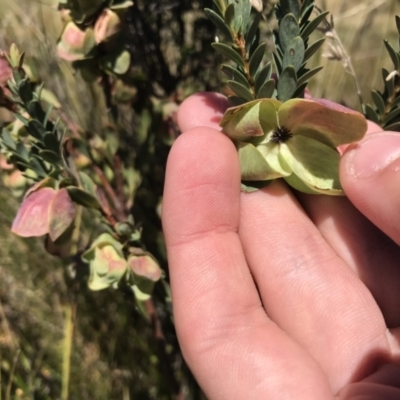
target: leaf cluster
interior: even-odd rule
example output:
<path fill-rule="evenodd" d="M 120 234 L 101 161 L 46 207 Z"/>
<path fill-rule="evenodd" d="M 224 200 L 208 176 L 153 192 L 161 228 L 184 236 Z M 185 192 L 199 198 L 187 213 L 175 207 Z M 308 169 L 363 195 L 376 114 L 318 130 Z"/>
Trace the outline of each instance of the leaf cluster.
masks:
<path fill-rule="evenodd" d="M 319 39 L 310 45 L 310 36 L 317 28 L 327 15 L 327 12 L 320 13 L 314 19 L 310 19 L 315 7 L 313 0 L 305 0 L 301 3 L 297 0 L 283 0 L 276 7 L 276 14 L 279 25 L 279 31 L 274 31 L 275 51 L 273 55 L 276 71 L 278 77 L 277 90 L 277 98 L 282 101 L 295 97 L 302 97 L 304 91 L 307 86 L 309 79 L 322 69 L 322 67 L 317 67 L 311 70 L 306 67 L 307 62 L 323 44 L 324 39 Z"/>
<path fill-rule="evenodd" d="M 31 178 L 38 180 L 48 177 L 56 177 L 63 171 L 63 162 L 61 154 L 61 145 L 64 133 L 58 126 L 58 122 L 54 123 L 49 119 L 52 110 L 50 106 L 45 112 L 41 103 L 41 86 L 35 91 L 33 86 L 23 68 L 24 53 L 20 53 L 14 44 L 10 51 L 9 62 L 13 69 L 13 77 L 8 83 L 8 87 L 11 92 L 11 101 L 17 106 L 15 116 L 24 128 L 21 132 L 14 132 L 15 123 L 3 128 L 0 137 L 0 146 L 7 156 L 8 162 L 14 165 L 20 170 L 25 172 Z M 30 135 L 29 139 L 26 134 Z"/>
<path fill-rule="evenodd" d="M 400 131 L 400 17 L 396 16 L 395 18 L 397 30 L 399 35 L 399 50 L 395 50 L 391 44 L 386 40 L 383 42 L 393 64 L 392 70 L 390 71 L 385 68 L 382 68 L 382 75 L 384 86 L 383 91 L 373 90 L 371 94 L 373 105 L 368 104 L 364 105 L 364 113 L 367 118 L 381 126 L 386 130 Z"/>
<path fill-rule="evenodd" d="M 311 34 L 325 17 L 327 13 L 322 13 L 310 20 L 311 15 L 314 9 L 314 0 L 306 0 L 302 4 L 297 0 L 284 0 L 275 6 L 275 13 L 279 23 L 279 30 L 274 32 L 275 52 L 267 58 L 272 59 L 264 65 L 263 61 L 268 50 L 265 42 L 260 42 L 260 31 L 259 26 L 262 21 L 262 14 L 252 9 L 248 0 L 215 0 L 216 12 L 206 8 L 205 12 L 221 34 L 225 42 L 213 43 L 213 48 L 234 63 L 236 67 L 226 64 L 222 66 L 222 70 L 228 77 L 227 85 L 235 95 L 230 97 L 230 101 L 236 106 L 260 98 L 277 98 L 282 101 L 295 97 L 302 96 L 310 78 L 323 68 L 317 67 L 311 70 L 306 68 L 306 63 L 323 43 L 325 39 L 320 39 L 309 45 L 309 38 Z"/>

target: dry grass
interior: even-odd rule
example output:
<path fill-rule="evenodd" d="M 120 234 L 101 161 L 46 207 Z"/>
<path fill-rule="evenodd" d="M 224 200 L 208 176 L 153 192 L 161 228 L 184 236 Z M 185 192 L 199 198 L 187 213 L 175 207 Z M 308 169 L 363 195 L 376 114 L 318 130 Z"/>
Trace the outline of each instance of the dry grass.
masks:
<path fill-rule="evenodd" d="M 392 65 L 383 44 L 383 39 L 388 39 L 397 47 L 397 38 L 394 17 L 397 9 L 398 14 L 400 10 L 397 0 L 370 0 L 361 2 L 355 1 L 337 1 L 331 0 L 321 4 L 321 8 L 331 11 L 335 25 L 335 29 L 341 40 L 346 51 L 350 57 L 362 94 L 364 101 L 370 102 L 370 89 L 382 89 L 381 67 L 388 68 Z M 353 79 L 346 71 L 340 61 L 331 61 L 321 56 L 328 46 L 326 43 L 323 51 L 319 53 L 319 57 L 313 59 L 313 64 L 326 66 L 312 82 L 311 86 L 313 95 L 317 97 L 325 97 L 335 101 L 342 102 L 350 107 L 359 109 L 359 103 Z"/>

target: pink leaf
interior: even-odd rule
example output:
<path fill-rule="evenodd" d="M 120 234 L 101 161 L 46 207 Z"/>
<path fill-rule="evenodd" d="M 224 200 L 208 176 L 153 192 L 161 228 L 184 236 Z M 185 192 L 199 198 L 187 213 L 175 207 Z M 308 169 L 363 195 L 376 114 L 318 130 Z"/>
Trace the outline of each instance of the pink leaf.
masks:
<path fill-rule="evenodd" d="M 160 279 L 162 272 L 160 268 L 156 262 L 151 256 L 147 255 L 140 256 L 130 256 L 128 259 L 128 263 L 131 269 L 135 274 L 139 276 L 144 277 L 152 281 L 156 281 Z"/>
<path fill-rule="evenodd" d="M 53 241 L 57 240 L 66 230 L 71 224 L 75 218 L 76 210 L 75 206 L 70 198 L 66 189 L 63 188 L 57 192 L 52 201 L 50 205 L 49 212 L 49 221 L 48 230 L 50 237 Z"/>
<path fill-rule="evenodd" d="M 23 237 L 42 236 L 48 232 L 49 209 L 53 200 L 57 193 L 53 188 L 45 187 L 33 193 L 24 200 L 20 207 L 12 225 L 12 232 Z"/>

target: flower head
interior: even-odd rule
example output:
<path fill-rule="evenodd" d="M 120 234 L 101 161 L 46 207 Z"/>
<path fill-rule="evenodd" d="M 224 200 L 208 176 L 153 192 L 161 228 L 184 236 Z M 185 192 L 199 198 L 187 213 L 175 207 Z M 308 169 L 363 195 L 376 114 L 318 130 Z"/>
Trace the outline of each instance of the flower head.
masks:
<path fill-rule="evenodd" d="M 340 105 L 323 99 L 292 99 L 282 103 L 274 99 L 260 99 L 227 110 L 220 124 L 224 132 L 237 143 L 241 167 L 242 179 L 246 181 L 268 181 L 278 178 L 282 178 L 293 187 L 304 192 L 337 195 L 343 195 L 338 173 L 340 157 L 337 147 L 341 145 L 360 140 L 364 135 L 367 129 L 367 123 L 363 115 Z"/>

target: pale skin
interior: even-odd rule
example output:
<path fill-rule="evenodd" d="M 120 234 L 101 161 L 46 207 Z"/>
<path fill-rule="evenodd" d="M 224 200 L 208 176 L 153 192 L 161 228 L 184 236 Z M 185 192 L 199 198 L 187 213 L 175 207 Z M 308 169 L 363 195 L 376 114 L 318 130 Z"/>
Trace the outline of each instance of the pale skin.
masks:
<path fill-rule="evenodd" d="M 191 97 L 180 106 L 177 119 L 182 133 L 173 146 L 168 160 L 163 208 L 163 223 L 168 251 L 175 323 L 180 344 L 186 361 L 209 400 L 275 399 L 284 400 L 326 400 L 330 399 L 385 400 L 400 399 L 400 133 L 382 132 L 379 127 L 370 122 L 367 136 L 357 146 L 349 146 L 342 157 L 340 168 L 341 182 L 348 197 L 317 196 L 294 193 L 283 182 L 277 181 L 261 191 L 249 194 L 240 192 L 240 173 L 236 149 L 230 140 L 220 132 L 218 123 L 227 105 L 226 99 L 217 94 L 203 93 Z"/>

